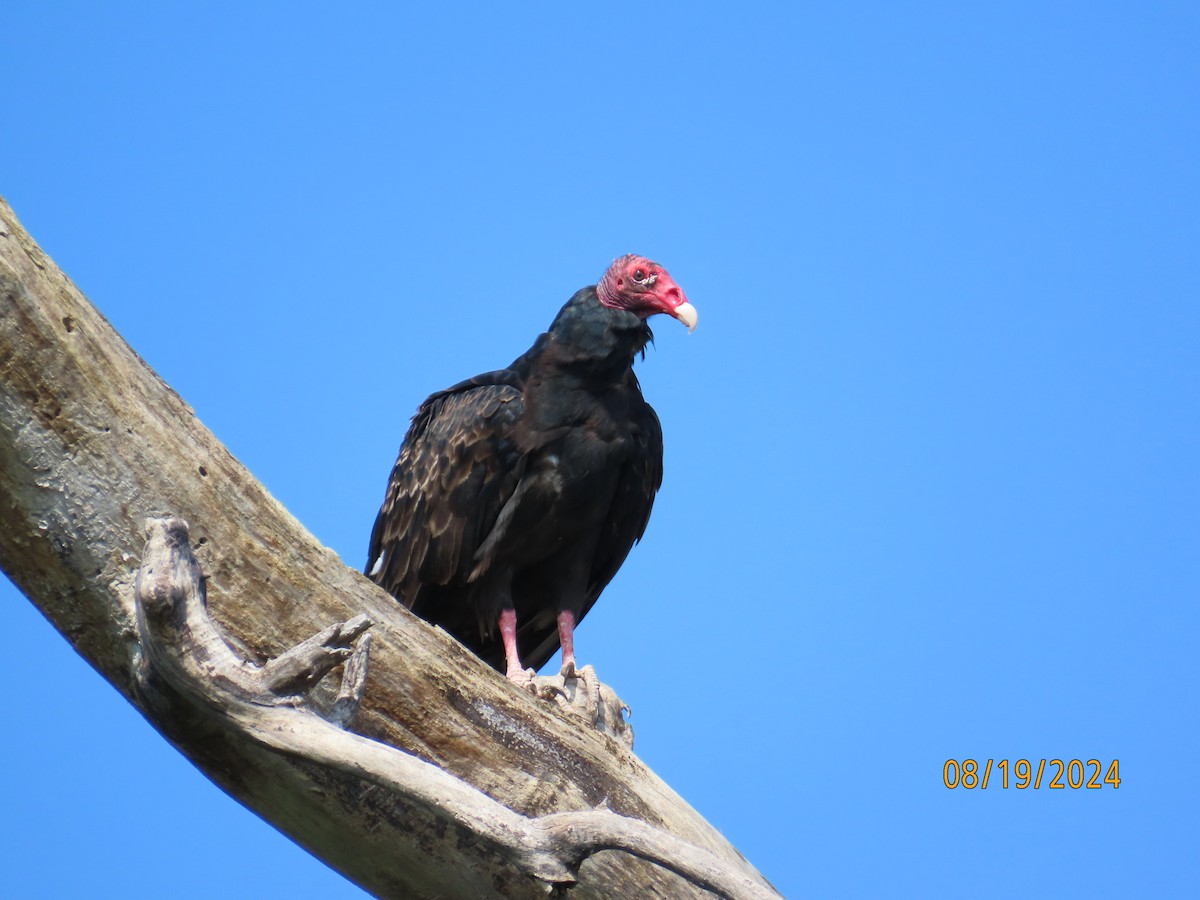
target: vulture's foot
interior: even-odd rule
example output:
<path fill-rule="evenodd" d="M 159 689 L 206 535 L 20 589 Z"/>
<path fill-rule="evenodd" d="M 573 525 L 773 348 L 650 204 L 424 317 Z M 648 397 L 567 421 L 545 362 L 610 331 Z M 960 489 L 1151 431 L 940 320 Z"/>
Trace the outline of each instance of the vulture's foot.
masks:
<path fill-rule="evenodd" d="M 509 669 L 506 674 L 508 680 L 522 689 L 536 696 L 542 696 L 542 691 L 539 678 L 533 669 Z"/>
<path fill-rule="evenodd" d="M 630 748 L 633 744 L 633 731 L 626 719 L 629 709 L 620 699 L 612 688 L 600 682 L 593 667 L 589 665 L 577 669 L 573 662 L 567 662 L 557 675 L 537 676 L 538 695 L 545 699 L 553 699 L 559 707 L 584 719 L 589 725 L 618 739 Z"/>
<path fill-rule="evenodd" d="M 586 717 L 595 725 L 599 720 L 600 692 L 601 684 L 592 665 L 587 665 L 577 670 L 574 661 L 570 660 L 563 665 L 560 673 L 565 683 L 573 679 L 576 683 L 576 691 L 581 694 Z"/>

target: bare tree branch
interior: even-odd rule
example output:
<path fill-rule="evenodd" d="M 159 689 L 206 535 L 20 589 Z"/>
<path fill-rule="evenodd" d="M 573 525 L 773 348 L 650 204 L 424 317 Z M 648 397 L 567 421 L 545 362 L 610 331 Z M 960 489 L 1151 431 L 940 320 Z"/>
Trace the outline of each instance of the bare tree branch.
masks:
<path fill-rule="evenodd" d="M 533 819 L 518 814 L 442 770 L 408 754 L 342 730 L 296 702 L 295 693 L 313 688 L 332 668 L 356 655 L 365 664 L 367 642 L 352 650 L 350 646 L 372 623 L 364 616 L 329 627 L 259 668 L 235 657 L 207 615 L 201 571 L 191 552 L 186 522 L 174 517 L 147 520 L 147 542 L 136 584 L 138 623 L 145 662 L 138 685 L 153 705 L 157 673 L 177 692 L 195 699 L 232 726 L 268 746 L 382 785 L 407 802 L 422 804 L 432 815 L 443 816 L 488 842 L 520 868 L 549 883 L 572 885 L 581 862 L 600 850 L 619 849 L 666 867 L 697 885 L 729 898 L 762 900 L 778 895 L 745 876 L 734 875 L 715 855 L 651 826 L 603 809 L 552 814 Z M 357 681 L 366 667 L 361 664 L 346 671 L 346 680 Z M 342 693 L 361 696 L 361 683 Z"/>
<path fill-rule="evenodd" d="M 425 625 L 316 541 L 197 420 L 193 411 L 150 370 L 27 235 L 0 200 L 0 566 L 82 655 L 215 783 L 351 879 L 380 896 L 544 897 L 546 881 L 500 849 L 508 845 L 487 839 L 457 798 L 483 793 L 515 817 L 582 835 L 580 847 L 614 846 L 580 863 L 572 896 L 703 896 L 688 880 L 635 857 L 641 838 L 635 832 L 598 838 L 587 816 L 607 810 L 706 850 L 734 877 L 765 888 L 766 882 L 721 836 L 651 772 L 622 741 L 518 690 L 444 634 Z M 343 723 L 358 706 L 354 736 L 305 711 L 315 723 L 311 753 L 286 744 L 298 710 L 271 706 L 257 727 L 212 714 L 194 680 L 172 683 L 140 639 L 134 593 L 145 518 L 170 511 L 195 524 L 190 540 L 205 574 L 210 628 L 232 643 L 201 641 L 186 649 L 235 697 L 304 691 L 344 658 L 366 618 L 371 621 L 370 688 L 363 694 L 365 655 L 349 657 L 358 674 L 344 679 L 341 694 L 322 681 L 303 702 Z M 347 738 L 390 761 L 397 746 L 412 763 L 427 762 L 457 786 L 438 790 L 435 804 L 402 801 L 356 765 L 336 768 Z M 330 621 L 347 623 L 312 638 L 313 630 Z M 188 622 L 193 639 L 206 632 L 203 622 Z M 243 661 L 276 659 L 255 669 Z M 580 822 L 555 816 L 585 813 Z"/>

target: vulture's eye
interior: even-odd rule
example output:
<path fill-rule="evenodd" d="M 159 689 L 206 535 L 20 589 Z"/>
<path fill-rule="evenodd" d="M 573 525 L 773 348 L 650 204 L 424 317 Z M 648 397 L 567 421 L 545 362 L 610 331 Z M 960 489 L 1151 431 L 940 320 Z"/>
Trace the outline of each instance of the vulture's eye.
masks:
<path fill-rule="evenodd" d="M 638 268 L 633 275 L 635 282 L 642 283 L 646 282 L 647 274 L 644 269 Z"/>

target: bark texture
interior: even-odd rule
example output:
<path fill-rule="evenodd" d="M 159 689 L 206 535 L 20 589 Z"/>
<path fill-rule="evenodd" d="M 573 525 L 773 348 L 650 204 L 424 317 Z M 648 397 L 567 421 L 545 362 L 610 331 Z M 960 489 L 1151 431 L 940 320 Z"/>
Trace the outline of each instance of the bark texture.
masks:
<path fill-rule="evenodd" d="M 23 230 L 9 207 L 0 200 L 0 566 L 88 661 L 219 786 L 352 880 L 378 895 L 404 897 L 545 897 L 546 883 L 437 809 L 404 800 L 371 779 L 269 744 L 186 701 L 150 708 L 136 688 L 141 653 L 134 590 L 148 517 L 176 514 L 191 523 L 191 545 L 207 580 L 208 611 L 239 656 L 260 662 L 278 658 L 325 626 L 365 615 L 373 622 L 370 679 L 353 728 L 361 734 L 430 762 L 525 818 L 604 808 L 662 830 L 710 852 L 734 873 L 765 889 L 766 883 L 730 844 L 616 739 L 518 690 L 448 637 L 421 622 L 314 539 L 199 422 L 192 411 L 129 347 Z M 584 861 L 571 896 L 704 896 L 704 892 L 668 870 L 614 849 Z M 318 686 L 313 707 L 340 716 L 336 687 Z M 304 676 L 276 666 L 279 681 Z"/>
<path fill-rule="evenodd" d="M 535 818 L 522 816 L 440 768 L 403 751 L 342 730 L 357 712 L 364 694 L 371 638 L 362 634 L 373 624 L 364 616 L 330 626 L 260 667 L 232 652 L 207 614 L 204 580 L 189 543 L 187 523 L 173 516 L 147 520 L 147 545 L 134 589 L 142 657 L 137 672 L 138 695 L 148 710 L 174 720 L 182 709 L 215 720 L 264 745 L 385 788 L 396 801 L 421 808 L 482 844 L 518 868 L 556 888 L 575 886 L 581 863 L 602 850 L 620 849 L 681 875 L 690 882 L 730 898 L 767 900 L 778 896 L 744 874 L 731 872 L 714 854 L 638 820 L 605 809 L 555 813 Z M 331 669 L 346 662 L 334 715 L 327 718 L 313 711 L 309 694 Z"/>

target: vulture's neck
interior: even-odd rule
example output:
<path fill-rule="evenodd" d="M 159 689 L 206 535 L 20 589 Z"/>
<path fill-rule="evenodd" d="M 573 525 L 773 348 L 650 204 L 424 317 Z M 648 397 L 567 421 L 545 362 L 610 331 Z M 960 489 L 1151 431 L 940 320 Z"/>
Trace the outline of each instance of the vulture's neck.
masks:
<path fill-rule="evenodd" d="M 630 368 L 634 358 L 653 337 L 644 319 L 629 311 L 606 307 L 599 302 L 594 286 L 578 291 L 560 311 L 550 328 L 550 346 L 546 349 L 571 369 L 578 367 L 589 369 L 600 378 L 609 378 Z"/>

